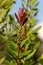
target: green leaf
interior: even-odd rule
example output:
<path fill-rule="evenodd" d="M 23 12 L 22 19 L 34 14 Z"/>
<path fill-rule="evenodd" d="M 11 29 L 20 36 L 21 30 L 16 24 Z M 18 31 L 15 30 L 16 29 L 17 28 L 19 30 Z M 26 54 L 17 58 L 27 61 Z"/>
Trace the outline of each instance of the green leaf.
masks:
<path fill-rule="evenodd" d="M 26 0 L 21 0 L 25 3 L 26 3 Z"/>
<path fill-rule="evenodd" d="M 30 9 L 27 13 L 27 14 L 30 18 L 30 14 L 34 14 L 35 11 L 32 9 Z"/>
<path fill-rule="evenodd" d="M 16 59 L 17 55 L 18 57 L 18 52 L 11 49 L 7 50 L 8 54 L 12 55 L 12 58 Z"/>
<path fill-rule="evenodd" d="M 40 41 L 37 41 L 34 46 L 35 50 L 36 49 L 39 47 L 40 43 Z"/>
<path fill-rule="evenodd" d="M 9 15 L 10 19 L 9 25 L 10 24 L 14 23 L 11 21 L 14 21 L 14 16 L 13 15 Z"/>
<path fill-rule="evenodd" d="M 8 65 L 16 65 L 12 62 L 8 62 L 10 61 L 5 60 L 5 64 Z"/>
<path fill-rule="evenodd" d="M 2 35 L 0 35 L 1 41 L 2 39 L 4 43 L 5 42 L 7 41 L 7 37 Z"/>
<path fill-rule="evenodd" d="M 37 8 L 33 8 L 34 11 L 37 11 L 39 9 Z"/>
<path fill-rule="evenodd" d="M 15 58 L 11 53 L 7 51 L 7 55 L 8 55 L 10 59 L 14 59 Z"/>
<path fill-rule="evenodd" d="M 24 58 L 24 62 L 25 61 L 29 59 L 35 54 L 36 50 L 35 48 L 34 51 L 28 55 L 28 56 Z"/>
<path fill-rule="evenodd" d="M 11 45 L 9 46 L 12 46 L 16 51 L 17 49 L 17 43 L 15 43 L 12 41 L 8 41 L 7 43 Z"/>
<path fill-rule="evenodd" d="M 28 36 L 32 33 L 32 29 L 31 29 L 27 32 L 27 36 Z"/>
<path fill-rule="evenodd" d="M 28 49 L 31 42 L 30 40 L 26 45 L 25 48 L 26 51 Z"/>
<path fill-rule="evenodd" d="M 30 18 L 30 21 L 29 19 L 28 23 L 32 28 L 35 24 L 36 26 L 37 20 L 35 18 Z"/>
<path fill-rule="evenodd" d="M 2 5 L 6 3 L 5 2 L 8 0 L 2 0 L 1 6 L 4 6 Z"/>
<path fill-rule="evenodd" d="M 35 5 L 36 8 L 39 4 L 39 3 L 38 1 Z"/>
<path fill-rule="evenodd" d="M 30 36 L 30 40 L 33 41 L 35 40 L 36 36 L 37 35 L 31 34 Z"/>
<path fill-rule="evenodd" d="M 5 55 L 4 57 L 0 59 L 0 65 L 4 62 L 5 59 Z"/>
<path fill-rule="evenodd" d="M 33 32 L 34 34 L 37 33 L 38 33 L 38 32 L 41 28 L 41 26 L 37 27 Z"/>
<path fill-rule="evenodd" d="M 35 17 L 37 15 L 39 11 L 37 10 L 34 14 Z"/>
<path fill-rule="evenodd" d="M 36 1 L 37 0 L 30 0 L 30 3 L 29 1 L 28 6 L 32 6 Z"/>
<path fill-rule="evenodd" d="M 26 39 L 21 42 L 21 47 L 25 44 L 28 39 L 27 37 Z"/>
<path fill-rule="evenodd" d="M 32 50 L 28 50 L 20 54 L 20 57 L 21 59 L 27 56 L 31 51 Z"/>
<path fill-rule="evenodd" d="M 13 3 L 16 3 L 16 0 L 13 0 Z"/>

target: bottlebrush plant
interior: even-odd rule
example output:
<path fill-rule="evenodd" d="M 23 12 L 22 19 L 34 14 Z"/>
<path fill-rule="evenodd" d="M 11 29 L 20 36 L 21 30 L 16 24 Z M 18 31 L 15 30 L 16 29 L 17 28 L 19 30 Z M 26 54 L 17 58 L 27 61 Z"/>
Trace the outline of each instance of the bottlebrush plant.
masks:
<path fill-rule="evenodd" d="M 8 35 L 6 35 L 5 36 L 4 35 L 2 36 L 3 41 L 5 41 L 10 46 L 7 48 L 6 49 L 9 59 L 6 59 L 6 56 L 4 60 L 4 62 L 6 65 L 35 65 L 36 62 L 40 61 L 37 59 L 35 60 L 34 56 L 40 43 L 40 40 L 37 38 L 38 31 L 40 29 L 40 27 L 37 28 L 36 29 L 33 29 L 33 28 L 37 24 L 36 16 L 38 12 L 37 5 L 38 5 L 38 3 L 37 0 L 27 0 L 27 1 L 23 0 L 23 2 L 22 2 L 22 7 L 19 9 L 18 14 L 14 13 L 15 16 L 17 20 L 18 24 L 19 24 L 16 30 L 13 31 L 16 31 L 16 35 L 9 35 L 9 36 Z M 24 5 L 26 5 L 26 7 Z M 14 41 L 16 39 L 16 41 Z M 24 2 L 26 2 L 24 3 Z M 10 37 L 10 36 L 12 36 Z M 12 39 L 12 38 L 14 38 Z M 13 34 L 13 33 L 12 33 Z"/>

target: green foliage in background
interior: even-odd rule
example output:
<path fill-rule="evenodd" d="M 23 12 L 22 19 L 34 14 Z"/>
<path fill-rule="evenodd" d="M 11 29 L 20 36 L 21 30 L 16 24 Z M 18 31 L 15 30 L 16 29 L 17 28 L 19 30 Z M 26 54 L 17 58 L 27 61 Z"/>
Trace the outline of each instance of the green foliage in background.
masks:
<path fill-rule="evenodd" d="M 21 51 L 20 53 L 20 57 L 19 57 L 21 61 L 19 61 L 18 56 L 18 47 L 17 40 L 18 42 L 17 38 L 19 27 L 19 26 L 15 19 L 13 15 L 10 15 L 8 14 L 12 7 L 13 3 L 15 3 L 15 0 L 1 0 L 0 3 L 0 11 L 1 9 L 0 14 L 0 25 L 2 25 L 0 29 L 0 64 L 11 65 L 18 65 L 16 64 L 21 65 L 33 65 L 34 64 L 35 65 L 37 61 L 38 63 L 40 59 L 38 61 L 38 57 L 37 59 L 34 59 L 34 56 L 40 43 L 40 41 L 37 36 L 38 32 L 41 27 L 39 27 L 35 29 L 33 29 L 36 24 L 37 24 L 38 20 L 37 21 L 36 16 L 38 12 L 38 11 L 37 7 L 39 3 L 38 4 L 37 0 L 29 0 L 28 5 L 28 9 L 29 9 L 27 13 L 28 20 L 27 21 L 27 25 L 28 23 L 26 30 L 27 28 L 26 39 L 21 41 L 20 47 Z M 26 7 L 23 5 L 26 5 L 26 0 L 22 0 L 22 5 L 26 11 Z M 22 30 L 23 32 L 23 28 L 22 26 Z M 23 51 L 25 52 L 22 52 Z"/>

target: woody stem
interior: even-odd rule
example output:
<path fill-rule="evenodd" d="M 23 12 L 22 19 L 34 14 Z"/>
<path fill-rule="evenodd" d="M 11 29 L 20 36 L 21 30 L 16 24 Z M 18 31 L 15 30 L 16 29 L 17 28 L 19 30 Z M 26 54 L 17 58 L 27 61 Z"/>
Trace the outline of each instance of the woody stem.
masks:
<path fill-rule="evenodd" d="M 24 25 L 24 40 L 26 37 L 26 22 Z"/>
<path fill-rule="evenodd" d="M 18 43 L 18 61 L 17 65 L 20 65 L 20 57 L 19 59 L 20 55 L 20 45 Z"/>
<path fill-rule="evenodd" d="M 24 40 L 26 37 L 26 22 L 24 25 Z M 27 1 L 26 8 L 26 12 L 28 12 L 28 3 Z"/>

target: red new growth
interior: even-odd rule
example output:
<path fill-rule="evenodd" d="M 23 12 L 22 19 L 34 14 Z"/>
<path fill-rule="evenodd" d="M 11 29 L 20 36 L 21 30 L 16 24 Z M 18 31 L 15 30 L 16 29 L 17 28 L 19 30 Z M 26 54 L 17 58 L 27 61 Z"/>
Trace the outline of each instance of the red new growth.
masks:
<path fill-rule="evenodd" d="M 18 12 L 18 16 L 15 12 L 15 18 L 16 16 L 17 20 L 19 23 L 19 24 L 23 25 L 26 21 L 27 19 L 26 15 L 27 16 L 26 12 L 25 12 L 24 8 L 20 8 Z"/>

